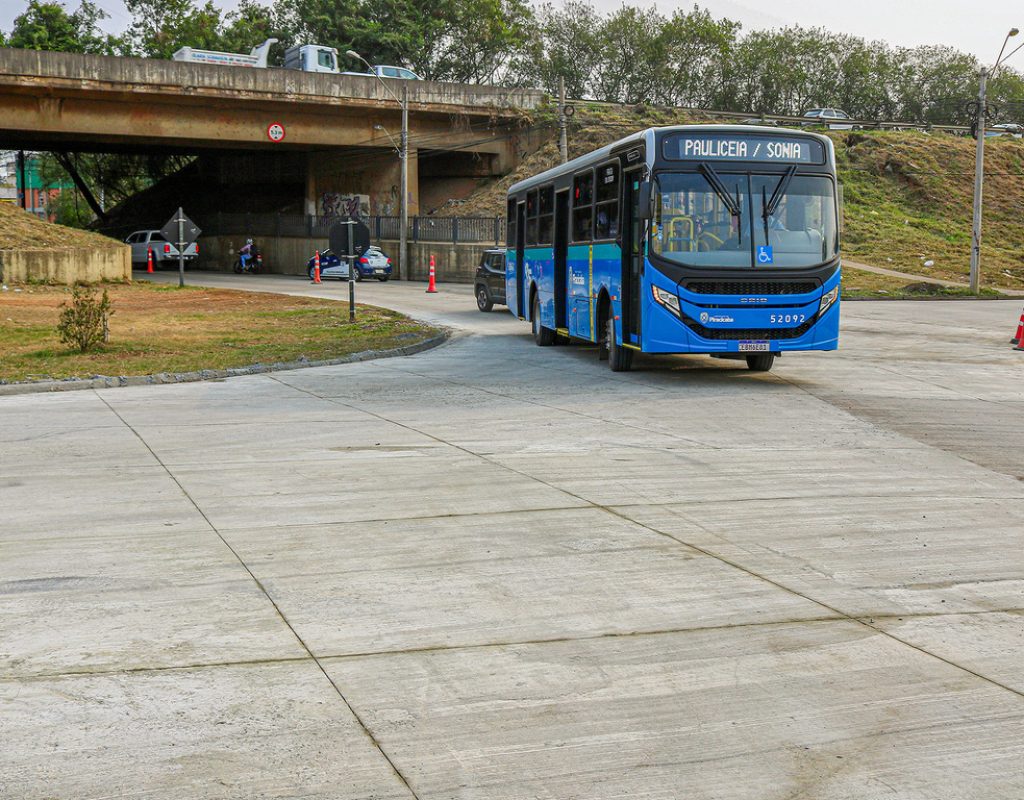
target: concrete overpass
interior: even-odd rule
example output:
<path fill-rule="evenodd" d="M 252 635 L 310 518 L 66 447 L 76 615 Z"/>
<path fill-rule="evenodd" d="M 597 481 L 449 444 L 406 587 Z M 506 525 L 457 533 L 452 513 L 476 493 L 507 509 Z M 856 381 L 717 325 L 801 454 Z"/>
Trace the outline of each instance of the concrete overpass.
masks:
<path fill-rule="evenodd" d="M 398 164 L 388 132 L 396 138 L 401 127 L 398 104 L 374 77 L 302 73 L 294 70 L 226 67 L 157 60 L 18 50 L 0 48 L 0 147 L 79 152 L 187 153 L 201 156 L 204 189 L 250 196 L 243 186 L 257 187 L 275 180 L 274 193 L 288 185 L 275 200 L 277 208 L 230 206 L 239 210 L 281 210 L 317 214 L 326 196 L 368 195 L 372 213 L 392 213 L 397 204 Z M 546 97 L 539 91 L 418 81 L 408 82 L 410 115 L 410 214 L 419 213 L 422 193 L 425 207 L 436 198 L 455 194 L 458 182 L 507 172 L 535 145 L 522 121 L 525 113 L 540 106 Z M 267 129 L 275 123 L 283 127 L 284 139 L 272 141 Z M 403 84 L 391 81 L 397 94 Z"/>

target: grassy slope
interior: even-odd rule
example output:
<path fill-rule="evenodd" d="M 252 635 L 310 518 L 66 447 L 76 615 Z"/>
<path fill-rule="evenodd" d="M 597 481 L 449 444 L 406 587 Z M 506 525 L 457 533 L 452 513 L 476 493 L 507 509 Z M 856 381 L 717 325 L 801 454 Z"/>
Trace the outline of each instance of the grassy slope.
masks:
<path fill-rule="evenodd" d="M 9 203 L 0 203 L 0 249 L 44 249 L 80 247 L 85 248 L 106 248 L 124 246 L 119 241 L 94 233 L 45 222 Z"/>
<path fill-rule="evenodd" d="M 828 133 L 836 144 L 837 161 L 845 197 L 844 254 L 848 259 L 925 276 L 958 281 L 968 280 L 975 141 L 967 138 L 917 132 L 832 132 Z M 983 285 L 1024 290 L 1024 141 L 1001 138 L 986 141 L 986 181 L 983 250 Z M 683 113 L 659 109 L 579 105 L 570 139 L 570 157 L 576 157 L 647 126 L 695 122 Z M 484 182 L 465 202 L 445 210 L 446 214 L 504 216 L 505 192 L 511 184 L 559 163 L 554 127 L 551 140 L 538 151 L 526 158 L 514 173 L 496 181 Z M 859 287 L 896 290 L 897 281 L 861 272 L 854 273 Z"/>
<path fill-rule="evenodd" d="M 975 143 L 972 139 L 919 132 L 836 132 L 831 135 L 836 144 L 839 174 L 844 186 L 845 206 L 844 252 L 850 258 L 885 267 L 951 280 L 966 280 L 969 268 Z M 1024 141 L 1001 138 L 986 141 L 986 179 L 982 259 L 984 285 L 1024 289 Z"/>

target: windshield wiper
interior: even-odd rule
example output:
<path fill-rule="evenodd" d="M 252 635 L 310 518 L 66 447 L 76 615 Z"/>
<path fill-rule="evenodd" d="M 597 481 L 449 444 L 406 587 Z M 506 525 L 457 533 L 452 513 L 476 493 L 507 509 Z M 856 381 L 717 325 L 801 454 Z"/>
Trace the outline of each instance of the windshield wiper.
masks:
<path fill-rule="evenodd" d="M 721 180 L 717 172 L 708 163 L 700 163 L 699 168 L 702 173 L 733 217 L 741 218 L 741 207 L 739 197 L 739 191 L 737 187 L 737 198 L 733 198 Z"/>
<path fill-rule="evenodd" d="M 763 201 L 763 216 L 767 227 L 768 217 L 772 215 L 781 201 L 786 189 L 796 172 L 797 166 L 791 165 L 783 176 L 773 193 L 770 200 L 765 205 Z M 762 187 L 763 199 L 765 195 L 764 187 Z"/>

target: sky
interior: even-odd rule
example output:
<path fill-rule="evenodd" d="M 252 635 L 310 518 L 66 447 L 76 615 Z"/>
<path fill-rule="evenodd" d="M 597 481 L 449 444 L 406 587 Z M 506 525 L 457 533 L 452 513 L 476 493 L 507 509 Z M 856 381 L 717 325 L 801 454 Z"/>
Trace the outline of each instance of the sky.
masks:
<path fill-rule="evenodd" d="M 945 44 L 973 54 L 984 62 L 993 62 L 1008 30 L 1015 25 L 1024 29 L 1024 5 L 1018 0 L 873 0 L 826 2 L 814 0 L 699 0 L 699 4 L 717 17 L 727 17 L 741 23 L 745 30 L 768 28 L 797 24 L 807 27 L 823 27 L 832 31 L 887 41 L 895 46 L 914 46 L 924 44 Z M 129 18 L 121 0 L 97 0 L 97 4 L 112 16 L 105 25 L 109 31 L 120 31 L 127 27 Z M 0 29 L 9 31 L 15 18 L 27 6 L 27 0 L 0 0 Z M 633 0 L 633 5 L 654 6 L 665 15 L 678 8 L 690 9 L 695 1 L 669 2 L 662 0 Z M 612 11 L 621 4 L 621 0 L 590 0 L 602 11 Z M 1024 70 L 1024 49 L 1007 63 Z M 215 4 L 225 9 L 234 8 L 237 0 L 214 0 Z M 66 0 L 66 6 L 77 7 L 78 0 Z M 1024 42 L 1024 31 L 1016 41 Z"/>

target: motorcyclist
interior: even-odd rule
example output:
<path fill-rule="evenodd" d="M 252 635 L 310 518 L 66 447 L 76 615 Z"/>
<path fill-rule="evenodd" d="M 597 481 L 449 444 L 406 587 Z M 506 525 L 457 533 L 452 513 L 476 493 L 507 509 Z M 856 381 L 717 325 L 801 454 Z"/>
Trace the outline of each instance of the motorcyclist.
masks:
<path fill-rule="evenodd" d="M 245 245 L 238 251 L 240 261 L 243 268 L 248 268 L 249 263 L 254 257 L 255 259 L 256 249 L 253 240 L 248 238 Z"/>

